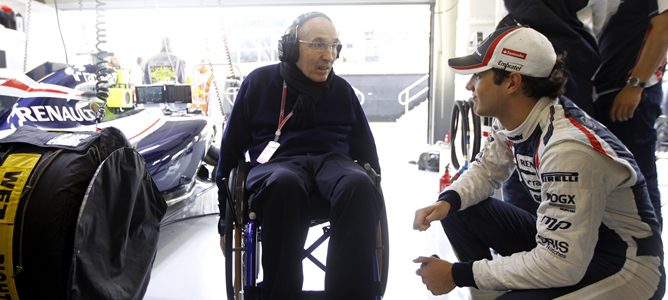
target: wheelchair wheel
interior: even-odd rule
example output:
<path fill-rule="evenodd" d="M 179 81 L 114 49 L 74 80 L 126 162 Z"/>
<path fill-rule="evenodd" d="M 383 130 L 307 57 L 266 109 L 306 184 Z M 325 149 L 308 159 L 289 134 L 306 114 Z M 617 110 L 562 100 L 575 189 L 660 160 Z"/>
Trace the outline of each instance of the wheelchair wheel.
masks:
<path fill-rule="evenodd" d="M 225 217 L 225 261 L 227 298 L 230 300 L 253 299 L 245 293 L 246 280 L 248 272 L 246 269 L 247 265 L 245 262 L 248 248 L 247 240 L 246 224 L 248 220 L 244 213 L 246 206 L 245 200 L 239 201 L 235 199 L 245 199 L 246 189 L 245 185 L 248 168 L 246 164 L 240 163 L 238 167 L 230 174 L 229 186 L 230 194 L 232 201 L 228 201 Z"/>
<path fill-rule="evenodd" d="M 223 252 L 224 250 L 225 262 L 225 275 L 227 295 L 227 299 L 234 299 L 235 291 L 234 292 L 233 280 L 230 279 L 233 278 L 233 267 L 232 269 L 233 260 L 228 258 L 231 258 L 232 252 L 232 244 L 233 224 L 230 209 L 228 205 L 225 217 L 225 234 L 224 238 L 225 242 Z"/>
<path fill-rule="evenodd" d="M 377 286 L 376 299 L 380 299 L 384 296 L 386 289 L 389 270 L 389 238 L 388 223 L 385 205 L 384 202 L 380 212 L 376 238 L 376 249 L 374 266 L 375 268 L 374 280 L 378 284 Z M 369 163 L 363 163 L 357 162 L 363 167 L 367 174 L 372 180 L 382 197 L 383 194 L 381 183 L 381 176 L 371 167 Z"/>
<path fill-rule="evenodd" d="M 244 247 L 242 246 L 243 228 L 233 223 L 233 213 L 229 207 L 226 211 L 226 217 L 225 250 L 225 261 L 227 297 L 230 300 L 242 300 L 243 280 L 242 258 L 243 259 L 242 251 Z"/>
<path fill-rule="evenodd" d="M 377 295 L 381 298 L 384 296 L 386 289 L 389 271 L 389 241 L 388 224 L 386 212 L 384 206 L 381 212 L 380 217 L 378 228 L 377 239 L 376 258 L 377 268 L 379 272 L 379 276 L 378 281 L 379 283 Z"/>

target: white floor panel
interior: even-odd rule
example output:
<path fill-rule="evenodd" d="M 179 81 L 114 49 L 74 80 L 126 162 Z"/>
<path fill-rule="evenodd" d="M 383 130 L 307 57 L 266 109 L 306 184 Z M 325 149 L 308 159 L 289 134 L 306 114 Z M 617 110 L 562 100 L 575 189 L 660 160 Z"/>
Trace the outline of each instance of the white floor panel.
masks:
<path fill-rule="evenodd" d="M 206 299 L 225 299 L 224 258 L 218 245 L 219 237 L 216 230 L 217 216 L 206 216 L 204 217 L 188 219 L 162 227 L 158 251 L 152 272 L 152 277 L 144 299 L 151 300 Z"/>

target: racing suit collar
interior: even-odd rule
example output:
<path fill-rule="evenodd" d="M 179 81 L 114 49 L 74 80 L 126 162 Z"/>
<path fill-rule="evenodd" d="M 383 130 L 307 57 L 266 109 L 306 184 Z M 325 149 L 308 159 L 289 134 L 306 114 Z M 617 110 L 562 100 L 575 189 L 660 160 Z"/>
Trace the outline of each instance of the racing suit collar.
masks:
<path fill-rule="evenodd" d="M 541 120 L 541 116 L 543 115 L 543 110 L 552 105 L 556 103 L 556 99 L 552 99 L 547 97 L 541 97 L 536 103 L 527 117 L 516 129 L 510 130 L 503 129 L 499 132 L 504 135 L 511 141 L 514 143 L 520 143 L 526 141 L 532 134 Z"/>

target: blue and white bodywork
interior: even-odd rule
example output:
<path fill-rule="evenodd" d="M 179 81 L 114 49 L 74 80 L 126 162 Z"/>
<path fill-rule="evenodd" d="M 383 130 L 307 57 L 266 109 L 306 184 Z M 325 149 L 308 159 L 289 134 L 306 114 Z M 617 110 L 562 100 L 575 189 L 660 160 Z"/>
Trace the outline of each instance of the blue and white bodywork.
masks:
<path fill-rule="evenodd" d="M 211 171 L 215 165 L 217 150 L 213 142 L 215 131 L 213 124 L 208 118 L 200 114 L 191 114 L 183 111 L 167 109 L 158 105 L 152 106 L 136 107 L 112 113 L 108 111 L 103 121 L 97 122 L 97 106 L 99 102 L 95 96 L 95 66 L 72 66 L 57 71 L 38 81 L 33 80 L 26 76 L 18 78 L 0 79 L 0 138 L 7 136 L 22 126 L 31 126 L 50 131 L 94 131 L 108 127 L 115 127 L 121 130 L 129 141 L 143 157 L 150 173 L 159 190 L 163 193 L 168 204 L 173 204 L 193 195 L 195 185 L 204 182 L 213 185 Z"/>

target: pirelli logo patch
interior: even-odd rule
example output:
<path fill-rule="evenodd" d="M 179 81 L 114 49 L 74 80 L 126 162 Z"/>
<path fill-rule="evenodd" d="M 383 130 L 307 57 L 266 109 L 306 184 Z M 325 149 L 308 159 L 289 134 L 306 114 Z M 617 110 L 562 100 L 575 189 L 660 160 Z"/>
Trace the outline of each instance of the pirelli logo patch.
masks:
<path fill-rule="evenodd" d="M 542 182 L 578 182 L 579 178 L 579 173 L 575 172 L 554 172 L 552 173 L 545 173 L 541 174 L 541 178 Z"/>
<path fill-rule="evenodd" d="M 10 154 L 0 167 L 0 299 L 5 300 L 19 300 L 14 278 L 13 247 L 13 239 L 16 213 L 22 193 L 33 169 L 38 162 L 41 156 L 40 154 Z"/>

